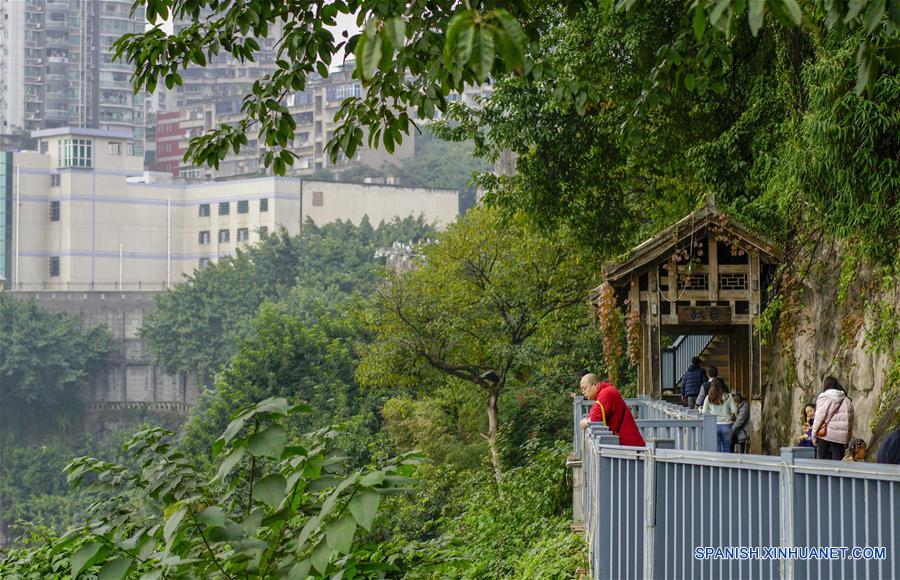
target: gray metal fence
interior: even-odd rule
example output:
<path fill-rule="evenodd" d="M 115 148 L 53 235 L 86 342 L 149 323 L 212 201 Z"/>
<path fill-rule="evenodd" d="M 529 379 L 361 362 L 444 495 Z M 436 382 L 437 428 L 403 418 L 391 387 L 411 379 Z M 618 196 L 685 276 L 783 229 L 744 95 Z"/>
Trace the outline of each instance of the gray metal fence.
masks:
<path fill-rule="evenodd" d="M 639 578 L 900 578 L 900 467 L 865 463 L 855 464 L 811 459 L 810 448 L 783 448 L 780 456 L 741 455 L 679 449 L 673 440 L 648 440 L 647 447 L 625 447 L 602 425 L 592 423 L 582 435 L 581 489 L 576 489 L 581 505 L 593 579 Z M 871 549 L 857 554 L 854 550 Z"/>
<path fill-rule="evenodd" d="M 632 411 L 638 427 L 645 439 L 669 439 L 674 440 L 677 448 L 682 449 L 715 451 L 716 447 L 716 420 L 714 416 L 664 401 L 643 397 L 625 399 Z M 573 449 L 576 458 L 581 458 L 582 438 L 581 419 L 588 417 L 589 411 L 594 402 L 578 395 L 573 404 Z"/>

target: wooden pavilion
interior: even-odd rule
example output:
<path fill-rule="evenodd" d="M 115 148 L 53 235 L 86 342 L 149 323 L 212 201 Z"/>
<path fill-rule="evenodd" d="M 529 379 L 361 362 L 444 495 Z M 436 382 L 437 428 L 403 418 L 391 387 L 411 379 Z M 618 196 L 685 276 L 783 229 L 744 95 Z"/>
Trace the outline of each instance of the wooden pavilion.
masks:
<path fill-rule="evenodd" d="M 604 273 L 605 282 L 613 288 L 619 305 L 634 322 L 631 329 L 635 342 L 639 341 L 638 366 L 638 392 L 658 398 L 663 395 L 661 375 L 661 352 L 668 337 L 683 335 L 716 335 L 728 343 L 725 357 L 728 367 L 728 382 L 731 390 L 751 399 L 761 396 L 763 353 L 759 334 L 753 326 L 765 306 L 765 291 L 783 254 L 774 242 L 723 214 L 711 199 L 706 207 L 687 216 L 672 226 L 634 248 L 619 261 L 609 266 Z M 594 295 L 598 301 L 601 293 L 599 288 Z"/>

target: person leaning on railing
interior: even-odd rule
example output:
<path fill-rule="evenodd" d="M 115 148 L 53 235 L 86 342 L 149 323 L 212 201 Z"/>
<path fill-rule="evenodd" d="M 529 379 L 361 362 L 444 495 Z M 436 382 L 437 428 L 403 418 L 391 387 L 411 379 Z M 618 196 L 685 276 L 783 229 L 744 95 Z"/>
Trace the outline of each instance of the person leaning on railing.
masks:
<path fill-rule="evenodd" d="M 586 399 L 595 401 L 589 412 L 589 418 L 581 420 L 581 427 L 585 428 L 589 422 L 603 422 L 619 439 L 620 445 L 644 447 L 645 443 L 629 407 L 619 391 L 609 382 L 600 380 L 599 376 L 593 373 L 588 373 L 582 377 L 580 384 L 581 391 Z"/>

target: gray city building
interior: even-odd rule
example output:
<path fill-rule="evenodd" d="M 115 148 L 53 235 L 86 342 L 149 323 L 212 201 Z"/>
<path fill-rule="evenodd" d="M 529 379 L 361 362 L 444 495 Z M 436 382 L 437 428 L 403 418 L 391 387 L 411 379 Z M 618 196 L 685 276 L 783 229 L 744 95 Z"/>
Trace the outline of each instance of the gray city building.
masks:
<path fill-rule="evenodd" d="M 112 61 L 112 44 L 124 34 L 143 31 L 145 24 L 144 12 L 139 9 L 132 14 L 131 0 L 1 0 L 0 5 L 0 133 L 4 142 L 27 139 L 31 131 L 70 126 L 128 132 L 133 136 L 128 144 L 131 154 L 143 155 L 146 99 L 143 94 L 134 94 L 130 78 L 132 70 L 127 63 Z"/>

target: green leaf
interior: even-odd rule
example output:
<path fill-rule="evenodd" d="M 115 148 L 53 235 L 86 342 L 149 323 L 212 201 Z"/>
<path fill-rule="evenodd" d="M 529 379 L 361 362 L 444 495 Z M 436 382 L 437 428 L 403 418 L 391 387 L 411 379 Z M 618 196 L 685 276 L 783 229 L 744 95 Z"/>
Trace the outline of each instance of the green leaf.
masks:
<path fill-rule="evenodd" d="M 369 473 L 361 477 L 359 481 L 359 486 L 370 487 L 375 486 L 383 483 L 386 475 L 384 471 L 377 470 Z"/>
<path fill-rule="evenodd" d="M 765 9 L 765 4 L 766 0 L 749 0 L 749 24 L 751 31 L 754 36 L 757 36 L 759 31 L 763 25 Z"/>
<path fill-rule="evenodd" d="M 262 401 L 253 408 L 253 414 L 274 414 L 283 416 L 288 414 L 290 412 L 291 408 L 286 398 L 280 397 L 273 397 Z"/>
<path fill-rule="evenodd" d="M 178 529 L 178 527 L 188 510 L 188 506 L 183 505 L 176 510 L 172 514 L 167 520 L 163 530 L 163 534 L 164 540 L 168 543 L 170 543 Z"/>
<path fill-rule="evenodd" d="M 360 63 L 363 80 L 370 80 L 374 75 L 378 68 L 379 63 L 381 59 L 382 47 L 382 40 L 380 35 L 376 34 L 374 28 L 375 21 L 372 18 L 367 25 L 365 32 L 360 36 L 356 54 L 358 63 Z"/>
<path fill-rule="evenodd" d="M 329 523 L 326 532 L 326 541 L 329 546 L 337 552 L 345 554 L 350 552 L 357 525 L 355 519 L 350 515 L 345 515 L 340 518 Z"/>
<path fill-rule="evenodd" d="M 332 551 L 325 541 L 322 541 L 313 551 L 310 558 L 313 566 L 319 573 L 324 573 L 328 566 L 331 556 Z"/>
<path fill-rule="evenodd" d="M 378 510 L 381 498 L 381 495 L 377 492 L 365 490 L 358 490 L 347 506 L 349 510 L 360 526 L 370 531 Z"/>
<path fill-rule="evenodd" d="M 225 458 L 222 462 L 212 482 L 217 482 L 224 481 L 225 477 L 235 468 L 242 459 L 246 453 L 246 449 L 242 447 L 232 450 Z"/>
<path fill-rule="evenodd" d="M 402 18 L 398 17 L 392 17 L 385 20 L 384 25 L 384 29 L 393 46 L 398 49 L 404 46 L 405 40 L 405 32 L 406 24 Z"/>
<path fill-rule="evenodd" d="M 684 78 L 684 84 L 687 89 L 693 91 L 696 86 L 696 77 L 692 73 L 688 73 Z"/>
<path fill-rule="evenodd" d="M 306 542 L 311 536 L 314 531 L 319 527 L 320 523 L 318 516 L 312 516 L 305 524 L 296 540 L 296 550 L 302 549 Z"/>
<path fill-rule="evenodd" d="M 695 37 L 699 43 L 702 39 L 705 30 L 707 21 L 706 18 L 704 6 L 698 3 L 694 10 L 692 24 Z"/>
<path fill-rule="evenodd" d="M 469 29 L 473 23 L 474 11 L 470 10 L 463 10 L 452 17 L 447 28 L 446 37 L 444 48 L 444 56 L 445 64 L 448 68 L 452 66 L 454 54 L 463 31 Z M 467 57 L 461 64 L 465 64 Z"/>
<path fill-rule="evenodd" d="M 293 580 L 305 580 L 309 575 L 312 563 L 310 559 L 307 559 L 297 563 L 288 571 L 288 579 Z"/>
<path fill-rule="evenodd" d="M 215 506 L 211 506 L 198 513 L 196 517 L 198 522 L 207 526 L 214 527 L 221 527 L 225 525 L 227 517 L 221 507 Z"/>
<path fill-rule="evenodd" d="M 287 481 L 281 474 L 271 474 L 261 479 L 253 485 L 253 499 L 258 500 L 274 508 L 278 506 L 283 500 L 285 496 L 287 488 Z"/>
<path fill-rule="evenodd" d="M 99 553 L 102 546 L 101 542 L 93 542 L 82 547 L 73 554 L 71 562 L 71 574 L 73 578 L 77 578 L 80 573 L 95 562 L 100 557 Z"/>
<path fill-rule="evenodd" d="M 802 21 L 802 11 L 796 0 L 782 0 L 784 6 L 788 15 L 791 19 L 795 25 L 800 25 Z"/>
<path fill-rule="evenodd" d="M 100 570 L 98 577 L 98 580 L 120 580 L 125 577 L 132 566 L 133 562 L 130 558 L 118 558 L 117 559 L 111 560 L 105 563 Z"/>
<path fill-rule="evenodd" d="M 225 444 L 229 443 L 245 425 L 249 416 L 240 416 L 229 423 L 229 424 L 219 439 Z"/>
<path fill-rule="evenodd" d="M 498 31 L 497 37 L 498 43 L 501 47 L 501 53 L 506 63 L 508 69 L 517 69 L 522 67 L 524 61 L 525 47 L 528 41 L 527 36 L 518 21 L 508 12 L 502 9 L 498 9 L 496 13 L 502 27 L 502 31 Z M 502 35 L 500 32 L 506 32 Z"/>
<path fill-rule="evenodd" d="M 847 7 L 847 12 L 843 20 L 845 24 L 848 23 L 860 13 L 866 5 L 868 0 L 850 0 Z"/>
<path fill-rule="evenodd" d="M 478 30 L 477 38 L 478 42 L 478 53 L 477 53 L 474 67 L 478 78 L 480 82 L 485 82 L 489 76 L 492 70 L 496 56 L 496 50 L 493 32 L 490 28 L 482 26 Z"/>
<path fill-rule="evenodd" d="M 248 445 L 249 452 L 253 455 L 257 457 L 263 456 L 275 459 L 280 459 L 287 442 L 287 431 L 280 425 L 274 424 L 264 430 L 253 435 L 250 439 Z"/>
<path fill-rule="evenodd" d="M 864 18 L 864 26 L 868 34 L 872 34 L 879 26 L 886 10 L 886 0 L 869 0 L 868 6 Z"/>

